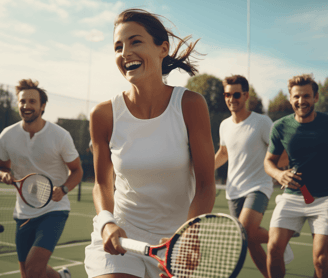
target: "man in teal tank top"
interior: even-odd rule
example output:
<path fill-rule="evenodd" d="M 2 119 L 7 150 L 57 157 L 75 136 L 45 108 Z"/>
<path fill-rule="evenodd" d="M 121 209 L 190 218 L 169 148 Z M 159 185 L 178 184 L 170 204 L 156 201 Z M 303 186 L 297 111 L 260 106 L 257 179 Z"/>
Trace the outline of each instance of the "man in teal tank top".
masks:
<path fill-rule="evenodd" d="M 314 105 L 319 99 L 317 83 L 313 79 L 311 75 L 296 76 L 289 80 L 288 87 L 290 95 L 290 102 L 295 113 L 284 117 L 274 123 L 271 133 L 269 148 L 264 163 L 266 172 L 285 187 L 285 191 L 277 200 L 277 205 L 273 213 L 270 225 L 267 264 L 270 278 L 277 277 L 285 277 L 285 266 L 283 262 L 283 250 L 292 236 L 298 236 L 307 219 L 313 235 L 313 260 L 315 268 L 314 278 L 328 277 L 328 185 L 326 174 L 328 167 L 328 115 L 314 111 Z M 279 159 L 285 149 L 289 159 L 289 170 L 282 170 L 277 167 Z M 315 199 L 311 204 L 306 204 L 300 189 L 304 184 Z M 295 166 L 298 167 L 297 173 L 292 173 L 291 168 Z"/>

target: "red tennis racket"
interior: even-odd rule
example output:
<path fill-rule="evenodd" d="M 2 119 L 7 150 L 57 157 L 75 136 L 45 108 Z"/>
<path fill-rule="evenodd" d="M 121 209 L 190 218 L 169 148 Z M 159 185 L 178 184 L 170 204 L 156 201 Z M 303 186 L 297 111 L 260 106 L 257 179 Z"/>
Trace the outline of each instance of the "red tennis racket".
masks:
<path fill-rule="evenodd" d="M 314 198 L 308 190 L 305 184 L 304 185 L 300 187 L 300 190 L 304 198 L 306 204 L 311 204 L 314 200 Z M 295 165 L 292 169 L 291 173 L 293 174 L 297 174 L 298 167 L 296 166 Z"/>
<path fill-rule="evenodd" d="M 47 177 L 43 175 L 34 173 L 26 176 L 22 179 L 13 181 L 13 185 L 15 186 L 19 193 L 22 200 L 28 205 L 33 208 L 42 208 L 46 206 L 50 202 L 52 195 L 53 190 L 53 186 L 51 180 Z"/>
<path fill-rule="evenodd" d="M 160 245 L 152 246 L 147 243 L 125 238 L 120 238 L 120 242 L 123 248 L 128 251 L 152 257 L 158 261 L 164 268 L 169 277 L 184 278 L 233 278 L 237 276 L 243 265 L 247 251 L 247 236 L 245 230 L 237 219 L 228 215 L 219 213 L 220 214 L 204 214 L 188 221 L 180 227 L 174 235 L 165 243 Z"/>

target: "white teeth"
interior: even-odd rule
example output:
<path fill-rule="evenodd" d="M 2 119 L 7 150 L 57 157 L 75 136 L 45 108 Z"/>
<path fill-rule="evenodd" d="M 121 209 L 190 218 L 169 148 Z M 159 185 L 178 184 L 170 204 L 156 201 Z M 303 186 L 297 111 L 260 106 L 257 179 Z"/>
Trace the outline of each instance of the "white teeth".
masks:
<path fill-rule="evenodd" d="M 141 65 L 141 62 L 137 61 L 132 61 L 134 62 L 130 62 L 125 64 L 125 68 L 129 69 L 130 67 L 136 65 L 136 66 Z"/>

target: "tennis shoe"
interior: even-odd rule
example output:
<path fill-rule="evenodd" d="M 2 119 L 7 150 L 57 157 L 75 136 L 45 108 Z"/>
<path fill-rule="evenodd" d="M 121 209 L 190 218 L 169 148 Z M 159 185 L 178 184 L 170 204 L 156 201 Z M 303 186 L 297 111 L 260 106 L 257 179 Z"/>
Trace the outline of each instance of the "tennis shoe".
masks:
<path fill-rule="evenodd" d="M 63 269 L 58 272 L 60 274 L 61 278 L 71 278 L 71 274 L 68 268 L 64 267 Z"/>
<path fill-rule="evenodd" d="M 294 256 L 293 252 L 289 243 L 288 243 L 285 250 L 284 255 L 284 260 L 285 264 L 288 264 L 292 262 L 294 258 Z"/>

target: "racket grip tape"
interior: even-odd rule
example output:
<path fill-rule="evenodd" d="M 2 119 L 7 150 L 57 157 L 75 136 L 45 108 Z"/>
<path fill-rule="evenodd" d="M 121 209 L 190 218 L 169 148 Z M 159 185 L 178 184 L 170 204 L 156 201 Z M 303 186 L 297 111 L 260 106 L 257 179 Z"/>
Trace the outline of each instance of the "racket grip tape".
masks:
<path fill-rule="evenodd" d="M 300 187 L 300 190 L 302 193 L 306 204 L 310 204 L 311 203 L 314 201 L 314 198 L 308 190 L 306 186 L 307 185 L 304 185 Z"/>
<path fill-rule="evenodd" d="M 120 243 L 123 248 L 128 251 L 143 255 L 146 255 L 147 253 L 146 251 L 149 244 L 144 242 L 139 241 L 127 238 L 119 238 Z"/>

